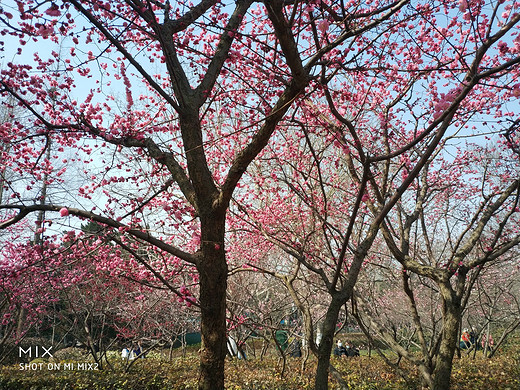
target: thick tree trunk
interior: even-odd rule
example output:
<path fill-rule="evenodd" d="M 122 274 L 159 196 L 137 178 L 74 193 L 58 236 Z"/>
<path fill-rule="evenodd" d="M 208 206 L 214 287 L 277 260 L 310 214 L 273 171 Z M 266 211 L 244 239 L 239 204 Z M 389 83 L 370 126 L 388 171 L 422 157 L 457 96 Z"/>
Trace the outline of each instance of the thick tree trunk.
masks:
<path fill-rule="evenodd" d="M 315 376 L 315 390 L 328 390 L 328 379 L 330 362 L 334 336 L 338 317 L 343 303 L 333 298 L 328 308 L 323 324 L 323 329 L 322 338 L 319 346 L 318 347 L 318 364 Z"/>
<path fill-rule="evenodd" d="M 202 257 L 198 266 L 200 290 L 201 328 L 202 345 L 200 359 L 199 390 L 217 390 L 224 389 L 224 369 L 226 353 L 226 309 L 227 269 L 224 246 L 225 218 L 210 218 L 207 220 L 201 219 L 202 235 L 201 239 Z"/>
<path fill-rule="evenodd" d="M 450 387 L 453 359 L 458 339 L 458 331 L 460 320 L 460 301 L 456 299 L 453 301 L 444 302 L 445 308 L 444 307 L 443 329 L 438 353 L 435 360 L 433 375 L 433 390 L 448 390 Z"/>

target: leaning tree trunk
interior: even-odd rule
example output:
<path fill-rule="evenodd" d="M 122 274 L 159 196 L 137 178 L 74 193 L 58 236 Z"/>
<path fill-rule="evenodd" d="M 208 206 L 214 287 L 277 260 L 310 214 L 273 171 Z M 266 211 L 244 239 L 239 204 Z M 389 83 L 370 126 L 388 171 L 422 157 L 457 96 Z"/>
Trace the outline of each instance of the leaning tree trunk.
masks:
<path fill-rule="evenodd" d="M 439 348 L 435 361 L 433 373 L 433 390 L 449 390 L 450 386 L 452 370 L 453 359 L 458 340 L 458 330 L 460 322 L 461 309 L 460 300 L 450 288 L 450 296 L 448 297 L 443 293 L 444 303 L 443 326 Z M 443 290 L 441 286 L 441 291 Z"/>
<path fill-rule="evenodd" d="M 227 269 L 224 247 L 225 217 L 201 218 L 201 240 L 202 256 L 198 265 L 200 293 L 201 331 L 202 345 L 200 359 L 199 390 L 217 390 L 224 389 L 224 368 L 226 353 L 226 309 Z"/>
<path fill-rule="evenodd" d="M 322 338 L 319 346 L 318 347 L 318 364 L 315 376 L 315 390 L 328 390 L 328 379 L 331 355 L 333 344 L 333 340 L 339 313 L 344 302 L 333 298 L 329 306 L 323 323 Z"/>

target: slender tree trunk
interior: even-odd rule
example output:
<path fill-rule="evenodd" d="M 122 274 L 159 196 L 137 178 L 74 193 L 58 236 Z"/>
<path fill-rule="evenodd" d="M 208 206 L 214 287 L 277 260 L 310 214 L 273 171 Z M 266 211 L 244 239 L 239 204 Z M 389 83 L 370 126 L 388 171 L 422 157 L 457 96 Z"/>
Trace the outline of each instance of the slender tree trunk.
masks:
<path fill-rule="evenodd" d="M 305 369 L 305 367 L 310 355 L 310 351 L 315 348 L 314 344 L 315 342 L 314 336 L 314 332 L 312 320 L 312 316 L 310 310 L 308 306 L 302 304 L 300 310 L 303 316 L 304 322 L 304 339 L 302 344 L 303 354 L 303 358 L 301 363 L 301 367 L 302 373 Z"/>
<path fill-rule="evenodd" d="M 170 345 L 168 357 L 168 361 L 170 364 L 173 360 L 173 351 L 175 340 L 173 339 L 170 340 Z"/>
<path fill-rule="evenodd" d="M 338 316 L 344 302 L 343 302 L 333 298 L 328 308 L 323 324 L 322 338 L 319 346 L 318 347 L 318 364 L 315 376 L 315 390 L 328 390 L 328 381 L 329 369 L 334 337 Z"/>
<path fill-rule="evenodd" d="M 460 300 L 451 300 L 444 302 L 445 307 L 444 312 L 443 327 L 441 339 L 438 353 L 436 357 L 433 373 L 433 390 L 449 390 L 452 371 L 453 357 L 456 349 L 461 310 L 460 309 Z"/>
<path fill-rule="evenodd" d="M 303 353 L 303 357 L 301 365 L 301 369 L 303 373 L 310 354 L 311 349 L 316 355 L 317 353 L 315 342 L 312 315 L 309 306 L 302 301 L 296 291 L 293 284 L 294 280 L 295 280 L 301 265 L 297 260 L 293 273 L 290 277 L 284 276 L 282 277 L 278 276 L 283 281 L 300 313 L 302 314 L 303 318 L 304 337 L 302 345 Z"/>
<path fill-rule="evenodd" d="M 201 240 L 202 256 L 198 267 L 199 275 L 201 314 L 201 334 L 202 344 L 200 360 L 199 390 L 217 390 L 224 389 L 224 369 L 226 353 L 226 311 L 227 267 L 224 248 L 225 216 L 217 217 L 212 216 L 208 218 L 201 218 Z"/>
<path fill-rule="evenodd" d="M 489 344 L 491 332 L 490 323 L 489 321 L 486 328 L 486 333 L 485 335 L 486 339 L 484 340 L 483 351 L 484 357 L 488 357 L 488 354 L 491 346 Z M 475 347 L 474 345 L 475 352 L 478 348 L 478 340 L 479 339 L 475 340 Z M 492 312 L 493 308 L 492 307 L 489 314 L 489 318 L 492 318 Z"/>

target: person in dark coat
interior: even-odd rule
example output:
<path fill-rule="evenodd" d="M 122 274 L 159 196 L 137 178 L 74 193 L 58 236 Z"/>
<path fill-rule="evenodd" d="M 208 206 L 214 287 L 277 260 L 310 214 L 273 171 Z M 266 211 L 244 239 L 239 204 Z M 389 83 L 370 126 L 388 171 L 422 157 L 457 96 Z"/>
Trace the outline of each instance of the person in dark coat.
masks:
<path fill-rule="evenodd" d="M 353 357 L 360 356 L 359 350 L 356 348 L 348 344 L 347 343 L 346 350 L 346 356 L 349 357 Z"/>
<path fill-rule="evenodd" d="M 338 339 L 336 347 L 333 352 L 335 356 L 341 357 L 343 356 L 347 356 L 347 351 L 345 347 L 343 345 L 340 339 L 339 341 Z"/>

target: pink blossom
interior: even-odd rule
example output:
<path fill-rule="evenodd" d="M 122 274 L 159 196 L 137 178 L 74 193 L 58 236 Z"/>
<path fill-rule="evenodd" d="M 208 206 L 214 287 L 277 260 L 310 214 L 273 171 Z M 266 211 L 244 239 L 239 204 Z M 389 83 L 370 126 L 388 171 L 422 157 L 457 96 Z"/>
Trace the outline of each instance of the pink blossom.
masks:
<path fill-rule="evenodd" d="M 318 24 L 318 29 L 324 34 L 328 31 L 330 24 L 328 20 L 324 19 L 325 20 L 321 20 Z"/>
<path fill-rule="evenodd" d="M 38 29 L 37 33 L 44 38 L 46 38 L 53 34 L 54 32 L 54 28 L 51 26 L 41 25 Z"/>
<path fill-rule="evenodd" d="M 459 9 L 461 12 L 465 12 L 469 7 L 468 1 L 466 0 L 460 0 L 459 5 Z"/>
<path fill-rule="evenodd" d="M 507 54 L 509 50 L 508 45 L 506 42 L 502 41 L 501 40 L 498 44 L 499 51 L 501 55 Z"/>
<path fill-rule="evenodd" d="M 57 5 L 53 3 L 51 7 L 45 11 L 45 14 L 49 16 L 59 17 L 61 15 L 61 11 L 60 11 L 58 6 Z"/>
<path fill-rule="evenodd" d="M 515 97 L 519 97 L 520 95 L 520 84 L 515 84 L 514 86 L 513 84 L 512 91 L 512 95 Z"/>
<path fill-rule="evenodd" d="M 64 217 L 69 215 L 69 213 L 68 209 L 64 207 L 65 208 L 61 208 L 59 212 L 60 212 L 61 217 Z"/>

